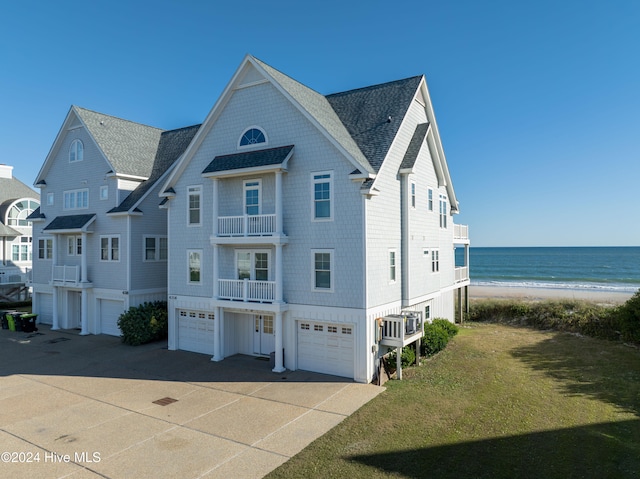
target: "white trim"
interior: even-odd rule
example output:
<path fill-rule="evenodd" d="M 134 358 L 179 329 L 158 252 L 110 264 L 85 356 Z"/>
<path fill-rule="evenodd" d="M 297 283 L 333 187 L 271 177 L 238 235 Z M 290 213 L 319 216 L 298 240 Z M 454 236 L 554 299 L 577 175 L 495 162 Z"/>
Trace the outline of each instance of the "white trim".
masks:
<path fill-rule="evenodd" d="M 203 272 L 202 264 L 203 265 L 203 249 L 187 249 L 187 255 L 186 259 L 187 267 L 187 284 L 194 285 L 201 285 L 203 282 L 202 274 Z M 198 281 L 191 281 L 191 254 L 197 254 L 199 259 L 199 277 Z"/>
<path fill-rule="evenodd" d="M 333 170 L 328 170 L 324 171 L 310 172 L 311 180 L 311 222 L 325 222 L 334 220 L 334 184 L 333 180 L 334 174 Z M 316 217 L 315 184 L 328 183 L 329 185 L 329 217 Z M 328 176 L 329 177 L 321 178 L 315 178 L 318 177 Z"/>
<path fill-rule="evenodd" d="M 142 258 L 143 262 L 168 262 L 168 239 L 167 235 L 143 235 L 142 248 Z M 153 258 L 148 260 L 147 256 L 147 239 L 151 239 L 150 238 L 154 239 Z M 163 260 L 160 256 L 161 250 L 160 243 L 162 239 L 166 240 L 167 244 L 166 251 L 166 256 Z"/>
<path fill-rule="evenodd" d="M 54 244 L 53 240 L 53 236 L 43 236 L 38 238 L 37 255 L 37 260 L 48 260 L 48 261 L 52 260 L 54 255 L 53 252 Z M 43 242 L 43 246 L 44 256 L 40 258 L 40 244 L 41 240 Z M 51 253 L 49 256 L 46 252 L 50 250 L 47 246 L 48 241 L 51 245 L 50 251 Z"/>
<path fill-rule="evenodd" d="M 393 248 L 388 249 L 388 283 L 393 284 L 397 283 L 398 277 L 398 258 L 397 249 Z M 391 267 L 392 269 L 391 260 L 391 254 L 395 255 L 394 256 L 393 269 L 393 279 L 391 276 Z"/>
<path fill-rule="evenodd" d="M 83 189 L 67 190 L 63 192 L 63 210 L 67 211 L 85 209 L 89 208 L 89 188 L 81 188 Z M 78 206 L 78 197 L 83 198 L 84 195 L 78 195 L 81 194 L 86 192 L 86 205 Z M 70 200 L 73 196 L 73 207 L 67 206 L 67 196 Z"/>
<path fill-rule="evenodd" d="M 107 234 L 99 236 L 99 261 L 103 263 L 109 263 L 113 262 L 118 263 L 120 262 L 121 252 L 121 243 L 119 234 L 111 235 L 105 235 Z M 118 254 L 118 258 L 113 260 L 113 239 L 118 239 L 118 249 L 117 247 Z M 106 238 L 107 240 L 107 259 L 103 259 L 102 250 L 102 240 Z"/>
<path fill-rule="evenodd" d="M 255 263 L 255 253 L 267 253 L 267 279 L 259 281 L 273 281 L 273 274 L 272 257 L 271 250 L 267 249 L 248 249 L 238 248 L 234 250 L 234 256 L 235 260 L 234 265 L 235 270 L 234 279 L 241 279 L 237 277 L 238 275 L 238 253 L 249 253 L 250 257 L 249 259 L 250 265 L 250 276 L 248 279 L 252 281 L 256 281 L 256 277 L 255 272 L 256 272 Z"/>
<path fill-rule="evenodd" d="M 333 293 L 335 284 L 335 276 L 336 274 L 334 249 L 311 249 L 311 287 L 312 291 L 316 292 L 320 292 Z M 320 288 L 316 286 L 316 271 L 315 266 L 316 254 L 329 254 L 329 263 L 330 284 L 329 288 Z"/>
<path fill-rule="evenodd" d="M 237 150 L 243 150 L 266 146 L 269 144 L 269 139 L 266 133 L 265 129 L 257 125 L 253 125 L 244 129 L 238 139 L 237 144 Z M 264 137 L 265 141 L 257 143 L 252 143 L 245 145 L 241 145 L 242 140 L 247 132 L 254 129 L 260 131 Z"/>
<path fill-rule="evenodd" d="M 201 227 L 203 222 L 202 202 L 203 194 L 203 185 L 188 185 L 187 188 L 187 200 L 186 204 L 187 212 L 187 227 Z M 196 196 L 197 194 L 199 203 L 198 208 L 198 222 L 191 222 L 191 210 L 190 199 L 192 195 Z"/>
<path fill-rule="evenodd" d="M 248 190 L 257 189 L 258 193 L 258 213 L 255 214 L 259 215 L 262 214 L 262 178 L 257 178 L 255 179 L 247 179 L 243 181 L 243 215 L 248 215 L 246 210 L 247 206 L 246 201 L 246 195 Z M 248 183 L 257 183 L 257 185 L 253 185 L 248 188 Z"/>
<path fill-rule="evenodd" d="M 102 185 L 100 186 L 99 195 L 99 199 L 102 200 L 107 200 L 109 195 L 108 194 L 108 185 Z"/>
<path fill-rule="evenodd" d="M 69 163 L 74 163 L 83 161 L 84 155 L 84 147 L 83 142 L 79 139 L 74 139 L 71 143 L 69 148 L 69 152 L 68 159 Z M 75 155 L 76 159 L 71 160 L 72 150 Z M 79 150 L 75 145 L 80 145 Z"/>

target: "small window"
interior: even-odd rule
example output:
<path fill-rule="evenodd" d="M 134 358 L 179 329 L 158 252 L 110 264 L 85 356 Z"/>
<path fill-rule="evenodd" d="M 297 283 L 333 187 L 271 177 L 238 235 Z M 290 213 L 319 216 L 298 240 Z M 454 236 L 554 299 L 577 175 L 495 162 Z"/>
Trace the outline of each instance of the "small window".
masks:
<path fill-rule="evenodd" d="M 352 328 L 348 327 L 342 327 L 342 334 L 349 335 L 353 334 L 352 333 Z"/>
<path fill-rule="evenodd" d="M 244 200 L 245 214 L 250 215 L 259 215 L 260 213 L 261 182 L 259 179 L 257 180 L 249 180 L 244 182 Z"/>
<path fill-rule="evenodd" d="M 431 252 L 432 272 L 437 273 L 435 272 L 439 272 L 439 250 L 432 250 Z"/>
<path fill-rule="evenodd" d="M 415 182 L 411 182 L 410 187 L 411 192 L 410 195 L 411 208 L 415 209 L 416 207 L 416 186 Z"/>
<path fill-rule="evenodd" d="M 76 139 L 72 143 L 70 147 L 69 154 L 69 161 L 70 163 L 74 162 L 83 161 L 83 145 L 81 141 Z"/>
<path fill-rule="evenodd" d="M 447 228 L 447 200 L 446 196 L 442 195 L 439 196 L 440 200 L 440 208 L 439 212 L 440 216 L 440 227 L 443 228 Z"/>
<path fill-rule="evenodd" d="M 396 280 L 396 252 L 394 251 L 389 251 L 389 281 L 391 282 L 395 282 Z"/>
<path fill-rule="evenodd" d="M 330 292 L 333 291 L 333 287 L 332 260 L 333 252 L 329 250 L 317 250 L 313 252 L 313 270 L 314 274 L 313 279 L 313 289 L 317 291 L 326 291 Z"/>
<path fill-rule="evenodd" d="M 145 262 L 160 261 L 166 261 L 168 255 L 167 238 L 162 236 L 145 236 L 143 240 L 143 257 Z"/>
<path fill-rule="evenodd" d="M 100 238 L 101 258 L 100 256 L 101 261 L 112 261 L 116 262 L 119 261 L 119 236 L 104 236 Z"/>
<path fill-rule="evenodd" d="M 108 186 L 106 185 L 104 185 L 100 187 L 100 200 L 107 200 L 108 198 Z"/>
<path fill-rule="evenodd" d="M 47 205 L 50 206 L 54 205 L 54 193 L 47 193 Z"/>
<path fill-rule="evenodd" d="M 433 211 L 433 189 L 429 188 L 428 191 L 428 209 L 429 211 Z"/>
<path fill-rule="evenodd" d="M 188 189 L 188 212 L 187 217 L 189 226 L 199 226 L 201 223 L 201 208 L 202 186 L 189 186 Z"/>
<path fill-rule="evenodd" d="M 43 238 L 38 240 L 38 259 L 51 260 L 53 257 L 53 238 Z"/>
<path fill-rule="evenodd" d="M 313 203 L 312 206 L 312 219 L 315 221 L 324 221 L 331 220 L 333 216 L 333 203 L 332 198 L 333 194 L 332 181 L 332 176 L 331 172 L 322 172 L 312 174 L 312 183 L 313 187 L 312 194 Z"/>
<path fill-rule="evenodd" d="M 190 250 L 187 252 L 188 258 L 188 282 L 193 284 L 194 283 L 201 283 L 201 257 L 202 253 L 201 250 Z"/>
<path fill-rule="evenodd" d="M 257 144 L 266 143 L 267 141 L 264 131 L 255 127 L 253 127 L 246 130 L 242 135 L 239 142 L 239 147 L 244 147 L 251 146 Z"/>
<path fill-rule="evenodd" d="M 310 328 L 310 327 L 309 323 L 300 323 L 300 329 L 303 330 L 309 330 Z"/>

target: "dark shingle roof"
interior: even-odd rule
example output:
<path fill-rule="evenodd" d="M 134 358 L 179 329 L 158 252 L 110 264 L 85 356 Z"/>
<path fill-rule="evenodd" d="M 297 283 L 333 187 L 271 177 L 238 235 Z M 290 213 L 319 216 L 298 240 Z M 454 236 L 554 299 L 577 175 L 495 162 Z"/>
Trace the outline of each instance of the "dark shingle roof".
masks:
<path fill-rule="evenodd" d="M 216 156 L 202 173 L 205 174 L 247 168 L 276 165 L 282 164 L 290 154 L 294 147 L 293 145 L 285 146 L 261 150 L 257 150 L 226 155 Z"/>
<path fill-rule="evenodd" d="M 151 175 L 155 157 L 163 130 L 100 113 L 75 106 L 74 110 L 84 123 L 99 146 L 115 169 L 115 173 L 142 177 L 147 178 Z"/>
<path fill-rule="evenodd" d="M 39 207 L 31 213 L 26 219 L 29 220 L 45 219 L 46 218 L 44 214 L 41 212 L 41 208 Z"/>
<path fill-rule="evenodd" d="M 184 152 L 199 129 L 200 125 L 192 126 L 163 132 L 160 137 L 159 143 L 149 179 L 143 182 L 123 200 L 119 206 L 109 211 L 109 213 L 126 212 L 138 202 L 156 183 Z"/>
<path fill-rule="evenodd" d="M 48 225 L 44 229 L 44 231 L 69 230 L 80 230 L 91 222 L 97 216 L 94 214 L 85 214 L 83 215 L 78 215 L 58 216 Z"/>
<path fill-rule="evenodd" d="M 429 128 L 429 122 L 417 125 L 402 162 L 400 168 L 401 169 L 413 168 L 418 155 L 427 133 Z"/>
<path fill-rule="evenodd" d="M 376 172 L 382 164 L 421 82 L 422 75 L 405 79 L 330 95 L 326 97 L 351 136 Z"/>

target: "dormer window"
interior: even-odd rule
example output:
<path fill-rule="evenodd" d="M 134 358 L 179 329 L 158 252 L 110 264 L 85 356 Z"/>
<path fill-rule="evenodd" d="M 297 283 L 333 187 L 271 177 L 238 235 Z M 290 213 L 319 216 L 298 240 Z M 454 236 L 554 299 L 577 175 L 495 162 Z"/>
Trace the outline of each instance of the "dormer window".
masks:
<path fill-rule="evenodd" d="M 267 142 L 266 136 L 263 130 L 257 127 L 253 127 L 246 130 L 242 135 L 239 141 L 238 147 L 249 147 L 258 144 Z"/>
<path fill-rule="evenodd" d="M 76 139 L 72 143 L 69 152 L 69 162 L 75 162 L 83 160 L 83 145 L 81 141 Z"/>

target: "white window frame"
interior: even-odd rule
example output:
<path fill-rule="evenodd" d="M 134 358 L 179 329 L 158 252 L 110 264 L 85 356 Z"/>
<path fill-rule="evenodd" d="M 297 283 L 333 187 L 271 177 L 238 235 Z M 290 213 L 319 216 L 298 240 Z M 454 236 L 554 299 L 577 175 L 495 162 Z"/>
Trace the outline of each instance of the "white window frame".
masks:
<path fill-rule="evenodd" d="M 121 244 L 120 239 L 120 235 L 103 235 L 99 237 L 100 242 L 100 246 L 99 250 L 100 254 L 100 262 L 120 262 L 120 249 Z M 103 239 L 107 239 L 107 259 L 103 259 Z M 117 249 L 114 249 L 113 242 L 115 238 L 117 241 Z M 114 251 L 117 251 L 117 259 L 114 259 Z"/>
<path fill-rule="evenodd" d="M 334 193 L 333 170 L 327 171 L 311 172 L 311 218 L 313 222 L 333 221 L 334 217 Z M 316 217 L 316 205 L 315 190 L 316 184 L 320 184 L 324 183 L 329 183 L 329 217 Z"/>
<path fill-rule="evenodd" d="M 249 278 L 246 278 L 252 281 L 256 281 L 256 254 L 267 254 L 267 280 L 258 280 L 261 281 L 272 281 L 273 276 L 272 263 L 272 258 L 271 251 L 267 249 L 258 249 L 254 250 L 244 249 L 235 249 L 235 277 L 240 280 L 238 273 L 238 263 L 239 255 L 244 253 L 250 255 L 249 259 L 250 263 Z"/>
<path fill-rule="evenodd" d="M 187 227 L 200 227 L 202 224 L 202 185 L 192 185 L 187 187 Z M 198 222 L 191 222 L 191 212 L 197 210 L 191 207 L 191 197 L 193 196 L 198 198 Z"/>
<path fill-rule="evenodd" d="M 43 237 L 38 239 L 38 260 L 53 260 L 53 237 Z M 41 252 L 44 254 L 41 256 Z"/>
<path fill-rule="evenodd" d="M 54 204 L 54 193 L 50 192 L 46 195 L 47 206 L 53 206 Z"/>
<path fill-rule="evenodd" d="M 392 284 L 397 281 L 397 258 L 398 260 L 397 250 L 393 249 L 388 250 L 389 266 L 389 283 Z"/>
<path fill-rule="evenodd" d="M 187 269 L 187 284 L 195 284 L 199 285 L 202 284 L 202 258 L 203 250 L 199 249 L 188 249 L 187 252 L 187 259 L 186 263 Z M 191 258 L 192 254 L 198 255 L 198 269 L 199 267 L 198 280 L 196 281 L 191 281 Z"/>
<path fill-rule="evenodd" d="M 67 236 L 67 256 L 81 256 L 82 252 L 82 236 Z"/>
<path fill-rule="evenodd" d="M 20 262 L 27 262 L 32 261 L 32 236 L 20 236 L 20 242 L 12 244 L 12 254 L 11 252 L 12 261 L 17 263 Z"/>
<path fill-rule="evenodd" d="M 416 209 L 416 182 L 411 180 L 409 190 L 410 188 L 410 195 L 409 202 L 410 206 L 412 209 Z"/>
<path fill-rule="evenodd" d="M 447 227 L 447 197 L 444 195 L 440 194 L 439 197 L 439 208 L 440 224 L 440 228 L 446 229 Z"/>
<path fill-rule="evenodd" d="M 144 235 L 142 248 L 143 248 L 142 254 L 143 262 L 166 262 L 168 259 L 168 237 L 165 235 Z M 152 239 L 154 240 L 153 251 L 153 257 L 148 259 L 147 255 L 148 248 L 147 245 L 147 240 Z M 165 247 L 166 248 L 162 248 L 161 244 L 164 239 Z M 162 257 L 162 253 L 163 249 L 165 252 L 164 258 Z"/>
<path fill-rule="evenodd" d="M 334 249 L 311 249 L 311 289 L 315 292 L 323 292 L 332 293 L 334 292 L 335 278 L 336 271 L 335 270 Z M 329 281 L 330 284 L 328 288 L 317 287 L 316 274 L 316 254 L 329 254 L 329 272 L 330 276 Z"/>
<path fill-rule="evenodd" d="M 83 156 L 84 147 L 82 141 L 78 139 L 74 139 L 71 144 L 69 150 L 69 163 L 74 163 L 78 162 L 83 161 Z"/>
<path fill-rule="evenodd" d="M 107 200 L 108 198 L 108 185 L 104 185 L 100 186 L 100 200 Z"/>
<path fill-rule="evenodd" d="M 259 216 L 262 212 L 262 179 L 258 178 L 256 179 L 249 179 L 243 181 L 243 212 L 248 215 L 247 210 L 247 192 L 253 190 L 258 190 L 258 213 L 254 213 Z"/>
<path fill-rule="evenodd" d="M 439 253 L 439 249 L 431 249 L 431 272 L 434 273 L 439 273 L 440 271 L 439 266 L 440 262 Z"/>
<path fill-rule="evenodd" d="M 63 210 L 71 210 L 88 209 L 89 205 L 89 191 L 87 187 L 82 189 L 72 190 L 68 190 L 63 192 Z M 82 204 L 79 206 L 77 205 Z"/>
<path fill-rule="evenodd" d="M 257 146 L 262 147 L 268 145 L 269 141 L 268 137 L 265 130 L 261 127 L 256 125 L 252 125 L 244 129 L 238 139 L 237 144 L 237 149 L 247 149 L 256 148 Z M 250 143 L 245 145 L 241 145 L 242 140 L 247 133 L 254 129 L 260 131 L 264 137 L 264 141 L 256 143 Z"/>
<path fill-rule="evenodd" d="M 433 190 L 432 188 L 428 188 L 428 198 L 427 205 L 428 211 L 433 211 Z"/>

